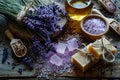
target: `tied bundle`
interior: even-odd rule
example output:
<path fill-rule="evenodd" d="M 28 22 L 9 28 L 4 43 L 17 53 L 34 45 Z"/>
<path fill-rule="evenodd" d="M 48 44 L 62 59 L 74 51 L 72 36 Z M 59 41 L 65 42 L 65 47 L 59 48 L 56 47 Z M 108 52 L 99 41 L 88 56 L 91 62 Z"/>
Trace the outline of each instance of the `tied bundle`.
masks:
<path fill-rule="evenodd" d="M 86 62 L 90 61 L 93 62 L 96 60 L 95 56 L 88 51 L 86 44 L 83 43 L 82 45 L 85 47 L 82 49 L 77 49 L 78 51 L 84 53 L 83 55 L 86 57 Z"/>
<path fill-rule="evenodd" d="M 114 62 L 115 61 L 115 57 L 112 51 L 107 48 L 107 46 L 110 46 L 108 45 L 112 46 L 110 43 L 106 44 L 104 42 L 105 37 L 102 37 L 100 41 L 101 42 L 97 41 L 94 45 L 93 43 L 93 47 L 100 48 L 102 49 L 102 56 L 103 60 L 105 60 L 107 62 Z M 96 44 L 97 43 L 99 44 Z"/>
<path fill-rule="evenodd" d="M 46 43 L 47 45 L 51 42 L 50 35 L 53 34 L 57 33 L 57 32 L 62 30 L 63 25 L 59 24 L 58 26 L 58 22 L 59 22 L 64 18 L 62 17 L 66 17 L 67 13 L 63 11 L 65 10 L 59 9 L 61 8 L 57 5 L 53 3 L 53 4 L 46 5 L 40 0 L 0 0 L 0 12 L 4 14 L 11 19 L 15 21 L 19 21 L 20 22 L 28 29 L 33 33 L 34 33 L 34 35 L 39 37 L 43 39 Z"/>
<path fill-rule="evenodd" d="M 4 14 L 11 19 L 15 21 L 19 21 L 29 29 L 36 33 L 36 34 L 40 35 L 41 38 L 41 35 L 43 39 L 47 41 L 50 41 L 49 35 L 52 34 L 53 34 L 58 31 L 61 31 L 63 26 L 64 25 L 60 26 L 61 24 L 58 25 L 57 23 L 62 20 L 63 17 L 66 17 L 67 13 L 63 11 L 65 10 L 60 9 L 60 7 L 58 5 L 54 4 L 55 3 L 49 5 L 45 5 L 42 1 L 38 0 L 0 0 L 0 12 Z"/>
<path fill-rule="evenodd" d="M 98 40 L 91 44 L 90 43 L 87 47 L 84 43 L 83 46 L 84 44 L 84 48 L 80 50 L 81 49 L 76 49 L 80 52 L 85 54 L 84 55 L 86 58 L 86 62 L 90 61 L 93 62 L 97 59 L 101 59 L 101 58 L 101 57 L 96 57 L 96 51 L 98 55 L 99 53 L 101 55 L 103 60 L 105 60 L 107 62 L 114 62 L 115 61 L 115 57 L 114 54 L 116 51 L 115 47 L 113 47 L 111 43 L 107 41 L 109 40 L 105 39 L 105 37 L 102 37 L 102 38 Z M 92 44 L 92 48 L 91 46 Z M 99 51 L 101 52 L 98 52 Z"/>
<path fill-rule="evenodd" d="M 32 43 L 29 48 L 28 48 L 31 54 L 28 55 L 24 58 L 19 61 L 24 62 L 31 68 L 34 68 L 32 67 L 31 67 L 34 61 L 32 60 L 38 59 L 35 57 L 43 56 L 44 59 L 45 54 L 49 52 L 47 51 L 56 51 L 50 37 L 52 33 L 53 34 L 54 34 L 58 31 L 61 31 L 63 26 L 63 24 L 61 27 L 61 20 L 63 20 L 63 18 L 67 18 L 67 13 L 57 5 L 55 3 L 51 3 L 48 5 L 44 4 L 41 0 L 0 0 L 0 13 L 2 13 L 6 15 L 10 20 L 17 21 L 21 22 L 23 26 L 33 34 L 32 38 L 30 39 Z M 60 24 L 57 23 L 59 22 Z M 43 40 L 40 40 L 41 39 Z"/>
<path fill-rule="evenodd" d="M 117 52 L 117 49 L 109 42 L 111 41 L 109 41 L 105 38 L 104 37 L 100 39 L 95 41 L 96 42 L 90 43 L 90 44 L 86 46 L 85 44 L 83 49 L 76 49 L 79 51 L 77 53 L 73 55 L 71 59 L 72 63 L 79 67 L 83 72 L 85 71 L 90 67 L 97 63 L 101 58 L 107 62 L 113 62 L 115 60 L 115 56 L 113 54 Z"/>
<path fill-rule="evenodd" d="M 43 5 L 42 1 L 38 0 L 33 0 L 35 1 L 31 0 L 0 0 L 0 13 L 3 13 L 4 14 L 11 19 L 15 21 L 16 21 L 18 16 L 20 13 L 21 11 L 22 13 L 24 9 L 24 16 L 25 14 L 30 7 L 33 8 L 34 8 L 40 5 Z M 30 4 L 33 3 L 33 5 Z"/>

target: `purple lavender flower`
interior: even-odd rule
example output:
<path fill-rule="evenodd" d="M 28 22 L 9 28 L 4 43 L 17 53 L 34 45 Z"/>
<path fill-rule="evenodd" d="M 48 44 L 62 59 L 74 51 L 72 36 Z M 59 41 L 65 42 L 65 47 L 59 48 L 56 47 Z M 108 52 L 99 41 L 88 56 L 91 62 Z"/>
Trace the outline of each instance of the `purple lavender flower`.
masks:
<path fill-rule="evenodd" d="M 112 12 L 116 10 L 116 7 L 112 2 L 108 2 L 107 5 L 108 9 Z"/>
<path fill-rule="evenodd" d="M 8 52 L 6 47 L 3 51 L 2 62 L 3 64 L 5 62 L 8 56 Z"/>

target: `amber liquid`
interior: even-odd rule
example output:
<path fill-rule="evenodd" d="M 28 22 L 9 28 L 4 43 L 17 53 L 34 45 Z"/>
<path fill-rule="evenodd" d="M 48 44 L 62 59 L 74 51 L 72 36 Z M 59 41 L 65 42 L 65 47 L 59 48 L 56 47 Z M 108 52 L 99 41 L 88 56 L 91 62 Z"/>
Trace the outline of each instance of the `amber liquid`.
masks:
<path fill-rule="evenodd" d="M 88 0 L 71 0 L 70 2 L 66 2 L 66 9 L 68 13 L 70 18 L 74 20 L 81 21 L 83 18 L 91 13 L 91 10 L 93 5 L 89 3 L 91 2 Z"/>
<path fill-rule="evenodd" d="M 66 10 L 67 11 L 70 18 L 69 23 L 68 21 L 68 26 L 71 28 L 73 33 L 81 34 L 82 32 L 80 26 L 80 22 L 84 17 L 88 16 L 91 12 L 91 11 L 93 4 L 89 4 L 89 2 L 81 2 L 84 1 L 90 1 L 88 0 L 67 0 L 70 1 L 70 2 L 65 1 L 67 2 L 65 4 Z"/>

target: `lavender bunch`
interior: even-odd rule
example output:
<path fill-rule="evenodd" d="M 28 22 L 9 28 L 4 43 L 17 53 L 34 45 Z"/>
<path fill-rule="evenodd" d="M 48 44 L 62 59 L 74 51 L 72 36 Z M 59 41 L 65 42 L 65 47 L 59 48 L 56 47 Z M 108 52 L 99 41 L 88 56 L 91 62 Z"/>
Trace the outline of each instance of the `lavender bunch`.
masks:
<path fill-rule="evenodd" d="M 24 57 L 19 59 L 19 61 L 25 63 L 23 64 L 27 64 L 25 65 L 29 67 L 29 69 L 33 69 L 34 67 L 34 63 L 37 59 L 37 58 L 41 57 L 43 59 L 47 59 L 47 57 L 46 52 L 47 54 L 49 50 L 52 49 L 52 51 L 55 50 L 55 49 L 52 44 L 53 43 L 45 43 L 44 45 L 44 42 L 40 41 L 38 37 L 34 36 L 32 39 L 32 46 L 28 49 L 30 50 L 28 50 L 30 54 Z"/>
<path fill-rule="evenodd" d="M 33 59 L 35 59 L 41 56 L 41 57 L 45 59 L 46 58 L 45 55 L 49 52 L 47 51 L 51 51 L 50 50 L 55 52 L 55 48 L 54 48 L 52 43 L 46 43 L 48 42 L 45 43 L 44 41 L 40 41 L 36 36 L 32 38 L 32 45 L 29 49 L 29 51 L 33 54 L 31 54 Z"/>
<path fill-rule="evenodd" d="M 61 20 L 62 17 L 60 16 L 66 16 L 66 12 L 63 11 L 65 10 L 59 9 L 61 8 L 57 5 L 53 3 L 52 5 L 42 6 L 41 6 L 37 8 L 33 11 L 30 10 L 26 16 L 24 18 L 23 22 L 26 26 L 27 28 L 42 36 L 43 38 L 44 36 L 45 41 L 50 42 L 51 42 L 51 40 L 49 36 L 52 34 L 54 34 L 57 30 L 61 30 L 61 26 L 56 24 L 58 23 L 57 22 Z"/>
<path fill-rule="evenodd" d="M 37 8 L 35 7 L 42 5 L 46 5 L 40 0 L 0 0 L 0 13 L 4 14 L 6 16 L 10 19 L 14 21 L 18 21 L 17 18 L 18 18 L 18 14 L 20 13 L 24 13 L 23 18 L 25 14 L 26 16 L 27 9 L 28 8 L 33 8 L 31 9 Z M 27 8 L 25 8 L 26 6 Z"/>

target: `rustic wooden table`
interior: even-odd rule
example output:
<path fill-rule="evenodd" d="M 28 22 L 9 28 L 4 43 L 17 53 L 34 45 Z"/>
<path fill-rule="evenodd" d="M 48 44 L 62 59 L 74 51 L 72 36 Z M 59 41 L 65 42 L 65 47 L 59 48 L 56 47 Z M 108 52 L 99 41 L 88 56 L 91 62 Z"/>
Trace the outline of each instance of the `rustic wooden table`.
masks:
<path fill-rule="evenodd" d="M 99 77 L 116 78 L 120 77 L 120 36 L 118 36 L 115 32 L 114 33 L 111 29 L 106 36 L 110 39 L 112 39 L 112 42 L 114 46 L 116 46 L 118 51 L 117 52 L 115 56 L 116 56 L 116 58 L 115 62 L 111 63 L 106 63 L 103 61 L 101 61 L 97 64 L 87 71 L 83 73 L 77 68 L 75 68 L 73 72 L 68 74 L 69 73 L 65 73 L 62 75 L 59 76 L 63 76 L 59 78 L 57 79 L 63 80 L 61 79 L 68 80 L 72 80 L 69 78 L 65 78 L 65 77 L 70 77 L 73 79 L 72 77 L 95 77 L 93 78 Z M 13 66 L 14 60 L 11 56 L 12 52 L 10 48 L 8 39 L 5 36 L 3 32 L 4 31 L 0 31 L 0 38 L 1 36 L 0 41 L 0 60 L 2 57 L 3 49 L 6 48 L 10 49 L 9 50 L 9 55 L 7 60 L 4 64 L 0 64 L 0 77 L 34 77 L 36 73 L 36 71 L 35 70 L 31 71 L 26 70 L 21 74 L 18 73 L 18 69 L 22 67 L 23 68 L 25 68 L 24 65 L 21 65 L 17 66 L 13 69 L 12 70 Z M 95 4 L 98 10 L 99 9 L 101 10 L 104 11 L 104 16 L 105 15 L 109 17 L 113 17 L 117 20 L 120 21 L 120 7 L 118 7 L 120 5 L 120 1 L 118 0 L 112 0 L 115 2 L 118 8 L 117 9 L 117 10 L 114 15 L 108 14 L 110 13 L 105 12 L 104 9 L 100 9 L 103 7 L 101 7 L 96 3 Z M 64 1 L 61 0 L 63 3 Z M 62 3 L 60 4 L 64 5 Z M 76 80 L 78 78 L 74 79 Z M 56 0 L 59 1 L 60 1 L 60 0 Z M 96 0 L 94 1 L 96 2 Z M 65 6 L 61 6 L 63 7 Z M 61 78 L 63 77 L 64 77 L 64 78 Z"/>

